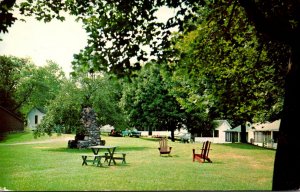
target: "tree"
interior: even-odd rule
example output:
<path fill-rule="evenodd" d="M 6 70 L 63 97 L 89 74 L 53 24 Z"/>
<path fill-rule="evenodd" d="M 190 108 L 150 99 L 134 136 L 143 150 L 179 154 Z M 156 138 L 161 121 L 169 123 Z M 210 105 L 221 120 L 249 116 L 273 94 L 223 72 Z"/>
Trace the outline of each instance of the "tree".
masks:
<path fill-rule="evenodd" d="M 78 75 L 69 80 L 65 80 L 55 98 L 49 102 L 49 103 L 46 107 L 47 113 L 42 122 L 38 127 L 35 133 L 38 136 L 46 133 L 50 135 L 54 131 L 60 133 L 74 133 L 79 134 L 85 131 L 80 121 L 82 109 L 87 106 L 92 107 L 98 115 L 97 118 L 97 124 L 102 125 L 109 124 L 114 126 L 118 129 L 123 129 L 126 127 L 126 123 L 118 105 L 121 91 L 122 90 L 116 79 L 114 80 L 113 76 L 102 74 L 96 77 L 90 77 L 85 74 L 77 74 Z"/>
<path fill-rule="evenodd" d="M 21 114 L 26 115 L 32 107 L 45 107 L 51 99 L 53 99 L 60 88 L 60 85 L 64 78 L 64 74 L 57 64 L 49 60 L 47 65 L 43 67 L 38 67 L 33 64 L 29 58 L 20 58 L 12 56 L 0 56 L 0 64 L 1 77 L 0 82 L 1 98 L 0 105 L 4 107 L 13 112 Z"/>
<path fill-rule="evenodd" d="M 35 136 L 39 136 L 45 134 L 51 135 L 53 131 L 60 133 L 72 133 L 74 132 L 79 133 L 83 131 L 81 126 L 80 119 L 80 115 L 82 108 L 81 104 L 83 103 L 83 99 L 81 91 L 72 80 L 66 80 L 62 85 L 59 91 L 56 96 L 46 107 L 47 112 L 42 121 L 37 127 L 35 131 Z"/>
<path fill-rule="evenodd" d="M 227 21 L 221 24 L 212 17 L 207 24 L 208 15 L 216 10 L 203 9 L 199 15 L 202 19 L 198 25 L 197 22 L 188 24 L 189 26 L 194 25 L 194 30 L 185 34 L 175 36 L 176 45 L 173 50 L 178 50 L 179 54 L 174 62 L 169 64 L 174 68 L 173 79 L 178 84 L 174 88 L 183 93 L 179 97 L 182 105 L 192 111 L 207 111 L 207 119 L 221 118 L 230 120 L 233 126 L 241 125 L 244 129 L 241 141 L 247 143 L 245 122 L 263 122 L 279 116 L 283 98 L 283 87 L 282 68 L 277 69 L 275 63 L 271 60 L 279 57 L 267 50 L 276 47 L 284 52 L 284 49 L 273 43 L 265 44 L 259 43 L 254 31 L 254 27 L 245 21 L 245 14 L 241 8 L 232 6 L 227 9 L 232 16 L 231 25 L 236 27 L 225 29 L 228 25 Z"/>
<path fill-rule="evenodd" d="M 16 113 L 20 115 L 20 108 L 21 104 L 16 95 L 20 81 L 22 77 L 22 72 L 26 66 L 32 65 L 31 64 L 29 60 L 29 59 L 22 58 L 18 58 L 13 56 L 0 56 L 0 72 L 1 76 L 0 81 L 0 105 L 12 112 Z"/>
<path fill-rule="evenodd" d="M 76 79 L 81 85 L 81 91 L 83 95 L 84 99 L 84 105 L 92 106 L 95 111 L 98 115 L 98 124 L 103 125 L 109 124 L 113 126 L 118 130 L 121 130 L 127 128 L 127 124 L 123 115 L 120 111 L 119 101 L 121 97 L 122 90 L 122 86 L 120 82 L 114 75 L 110 75 L 102 73 L 94 78 L 83 77 Z"/>
<path fill-rule="evenodd" d="M 169 94 L 176 98 L 176 100 L 180 106 L 181 112 L 185 114 L 182 115 L 183 123 L 194 138 L 195 134 L 200 134 L 204 132 L 210 131 L 214 128 L 212 122 L 214 118 L 208 113 L 209 103 L 208 99 L 204 100 L 202 99 L 205 97 L 199 98 L 200 93 L 204 93 L 204 88 L 202 91 L 200 87 L 202 84 L 200 79 L 202 75 L 198 74 L 197 82 L 191 83 L 192 79 L 185 69 L 185 67 L 181 68 L 174 63 L 169 63 L 169 65 L 162 65 L 162 71 L 164 82 L 166 82 Z"/>
<path fill-rule="evenodd" d="M 75 69 L 86 68 L 95 71 L 99 70 L 112 72 L 120 76 L 129 75 L 132 71 L 140 69 L 141 63 L 145 62 L 149 55 L 153 55 L 161 59 L 163 47 L 168 46 L 169 42 L 167 40 L 170 33 L 166 28 L 172 26 L 171 21 L 166 25 L 157 21 L 156 13 L 159 7 L 166 5 L 170 5 L 172 7 L 176 7 L 182 4 L 184 0 L 168 3 L 168 1 L 133 1 L 129 2 L 124 0 L 118 1 L 112 1 L 108 0 L 100 1 L 44 1 L 32 1 L 28 0 L 19 4 L 20 13 L 26 16 L 35 15 L 38 20 L 48 22 L 55 18 L 65 20 L 61 13 L 63 9 L 72 15 L 76 15 L 78 20 L 82 21 L 84 28 L 89 35 L 88 46 L 74 57 L 73 65 Z M 147 52 L 148 47 L 152 50 L 150 54 Z M 132 61 L 133 59 L 138 61 L 133 64 Z"/>
<path fill-rule="evenodd" d="M 50 101 L 54 99 L 60 90 L 62 84 L 66 79 L 65 75 L 62 69 L 59 65 L 52 61 L 48 60 L 45 66 L 38 67 L 33 64 L 28 65 L 23 67 L 25 68 L 21 72 L 21 77 L 18 83 L 17 90 L 15 94 L 15 97 L 21 110 L 23 114 L 27 114 L 33 107 L 40 107 L 45 108 L 50 102 Z"/>
<path fill-rule="evenodd" d="M 300 47 L 298 35 L 300 29 L 299 20 L 300 2 L 296 1 L 286 1 L 284 2 L 272 0 L 268 1 L 251 1 L 240 0 L 241 5 L 245 8 L 249 19 L 253 22 L 257 29 L 262 35 L 264 41 L 272 40 L 276 40 L 288 45 L 291 51 L 288 72 L 286 79 L 285 94 L 283 112 L 279 133 L 279 140 L 275 160 L 273 180 L 273 190 L 298 190 L 300 187 L 300 181 L 298 178 L 300 167 L 298 163 L 300 159 L 299 155 L 294 152 L 299 151 L 300 147 L 297 137 L 300 133 L 300 129 L 297 127 L 299 115 L 298 110 L 300 106 L 300 97 L 298 89 L 300 74 L 299 69 L 300 59 L 299 61 Z"/>
<path fill-rule="evenodd" d="M 124 86 L 123 96 L 121 102 L 122 107 L 125 112 L 128 116 L 131 126 L 136 127 L 142 130 L 148 130 L 150 135 L 152 135 L 152 131 L 157 130 L 167 130 L 171 131 L 171 137 L 174 142 L 174 132 L 177 128 L 181 128 L 184 121 L 184 112 L 181 108 L 175 97 L 168 91 L 169 87 L 168 83 L 164 80 L 163 76 L 162 71 L 157 64 L 149 64 L 144 66 L 134 79 L 129 84 Z"/>

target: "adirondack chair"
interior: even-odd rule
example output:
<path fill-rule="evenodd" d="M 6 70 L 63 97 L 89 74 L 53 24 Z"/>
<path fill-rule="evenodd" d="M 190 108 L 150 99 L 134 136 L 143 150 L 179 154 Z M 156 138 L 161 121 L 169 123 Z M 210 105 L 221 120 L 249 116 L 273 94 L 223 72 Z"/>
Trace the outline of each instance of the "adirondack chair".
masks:
<path fill-rule="evenodd" d="M 211 142 L 209 141 L 205 141 L 202 146 L 201 153 L 196 153 L 196 151 L 197 150 L 193 149 L 193 163 L 196 160 L 202 163 L 206 161 L 210 163 L 212 163 L 211 159 L 208 157 L 210 149 Z"/>
<path fill-rule="evenodd" d="M 168 146 L 168 145 L 167 141 L 168 142 L 167 138 L 163 137 L 165 138 L 161 138 L 159 142 L 159 149 L 158 147 L 160 154 L 160 155 L 167 154 L 170 156 L 171 151 L 172 147 Z"/>

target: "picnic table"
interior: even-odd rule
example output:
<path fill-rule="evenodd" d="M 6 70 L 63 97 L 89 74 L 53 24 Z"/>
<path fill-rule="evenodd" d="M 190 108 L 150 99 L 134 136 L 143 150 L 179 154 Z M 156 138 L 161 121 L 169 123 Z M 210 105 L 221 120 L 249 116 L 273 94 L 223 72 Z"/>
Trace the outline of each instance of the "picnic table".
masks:
<path fill-rule="evenodd" d="M 92 150 L 94 154 L 94 155 L 98 155 L 98 154 L 101 148 L 102 149 L 106 149 L 108 153 L 109 162 L 108 163 L 109 167 L 111 164 L 111 162 L 112 160 L 115 166 L 116 163 L 113 157 L 116 149 L 118 147 L 116 146 L 106 146 L 98 145 L 96 146 L 91 146 L 88 148 L 92 149 Z"/>

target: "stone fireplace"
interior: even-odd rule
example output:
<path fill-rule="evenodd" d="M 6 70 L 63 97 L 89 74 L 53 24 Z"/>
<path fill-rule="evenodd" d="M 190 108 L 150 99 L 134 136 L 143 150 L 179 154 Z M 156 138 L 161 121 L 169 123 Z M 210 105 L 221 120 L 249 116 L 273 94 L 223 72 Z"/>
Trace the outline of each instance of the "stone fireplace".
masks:
<path fill-rule="evenodd" d="M 80 134 L 76 134 L 75 140 L 70 140 L 68 144 L 69 149 L 70 148 L 86 148 L 90 146 L 101 145 L 105 145 L 105 141 L 103 139 L 101 142 L 100 132 L 100 128 L 97 123 L 96 119 L 97 115 L 91 107 L 84 107 L 81 113 L 81 118 L 80 120 L 84 129 L 84 135 Z"/>
<path fill-rule="evenodd" d="M 86 131 L 86 137 L 89 137 L 84 140 L 87 140 L 89 144 L 88 146 L 100 145 L 100 140 L 101 142 L 100 135 L 100 128 L 97 123 L 96 120 L 97 115 L 91 107 L 86 107 L 85 109 L 84 107 L 81 113 L 82 119 L 81 117 L 81 122 L 83 126 Z"/>

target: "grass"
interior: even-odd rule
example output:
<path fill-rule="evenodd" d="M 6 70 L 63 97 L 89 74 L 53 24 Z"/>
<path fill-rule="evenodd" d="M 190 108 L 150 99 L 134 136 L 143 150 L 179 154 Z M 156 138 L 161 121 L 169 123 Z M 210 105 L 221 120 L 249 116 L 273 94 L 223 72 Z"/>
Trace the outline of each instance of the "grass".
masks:
<path fill-rule="evenodd" d="M 192 162 L 192 149 L 202 147 L 199 143 L 169 143 L 173 148 L 171 153 L 173 157 L 163 157 L 159 155 L 157 139 L 147 138 L 113 137 L 103 136 L 101 137 L 106 140 L 106 145 L 118 145 L 117 151 L 122 151 L 127 152 L 126 159 L 127 164 L 122 164 L 117 160 L 117 165 L 113 166 L 96 167 L 90 164 L 87 166 L 81 166 L 82 161 L 80 153 L 91 153 L 91 150 L 85 149 L 67 149 L 67 140 L 75 137 L 72 135 L 67 135 L 39 138 L 38 142 L 33 138 L 32 133 L 11 134 L 5 142 L 0 143 L 0 189 L 34 191 L 49 190 L 53 191 L 72 190 L 80 191 L 85 190 L 91 191 L 116 190 L 229 190 L 271 190 L 271 188 L 275 151 L 262 148 L 246 144 L 212 144 L 211 148 L 210 157 L 213 163 L 204 163 Z M 42 141 L 49 141 L 45 143 L 38 143 Z M 26 141 L 30 141 L 30 144 L 25 144 Z M 21 141 L 24 144 L 16 144 Z"/>

